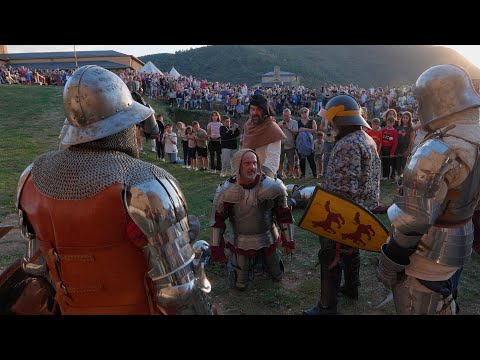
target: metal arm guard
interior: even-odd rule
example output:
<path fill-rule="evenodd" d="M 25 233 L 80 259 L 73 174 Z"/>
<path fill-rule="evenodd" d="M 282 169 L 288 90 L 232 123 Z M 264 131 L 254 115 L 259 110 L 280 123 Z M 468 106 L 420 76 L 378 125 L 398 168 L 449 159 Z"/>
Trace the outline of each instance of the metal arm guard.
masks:
<path fill-rule="evenodd" d="M 150 267 L 148 274 L 154 284 L 156 299 L 161 306 L 177 308 L 177 313 L 186 310 L 189 314 L 191 308 L 195 314 L 211 314 L 210 308 L 201 292 L 209 293 L 211 289 L 210 284 L 204 273 L 202 262 L 197 259 L 190 243 L 189 230 L 186 201 L 183 194 L 175 181 L 168 178 L 163 179 L 153 180 L 131 187 L 126 187 L 124 202 L 129 215 L 146 236 L 149 244 L 143 248 L 147 262 Z"/>
<path fill-rule="evenodd" d="M 377 276 L 378 280 L 382 282 L 385 286 L 390 287 L 394 286 L 397 282 L 398 275 L 397 274 L 404 270 L 406 265 L 399 264 L 394 261 L 389 257 L 388 257 L 385 252 L 388 244 L 383 244 L 381 248 L 381 253 L 379 257 L 379 261 L 377 269 Z"/>
<path fill-rule="evenodd" d="M 224 214 L 224 202 L 229 202 L 238 203 L 240 198 L 239 192 L 234 190 L 240 190 L 240 188 L 237 189 L 234 184 L 228 181 L 226 181 L 217 187 L 213 202 L 213 209 L 211 213 L 209 224 L 211 228 L 211 242 L 210 242 L 212 246 L 220 246 L 222 241 L 226 226 L 227 225 L 223 224 L 222 228 L 218 227 L 213 227 L 218 220 L 217 218 L 217 214 Z"/>
<path fill-rule="evenodd" d="M 287 203 L 287 189 L 283 183 L 281 189 L 284 190 L 281 195 L 276 198 L 276 204 L 279 211 L 277 211 L 277 215 L 276 221 L 280 228 L 283 243 L 295 241 L 294 240 L 293 219 L 290 209 Z M 282 216 L 280 219 L 278 216 L 281 212 Z M 288 213 L 288 218 L 286 217 Z"/>
<path fill-rule="evenodd" d="M 295 201 L 295 208 L 305 208 L 307 205 L 315 189 L 315 186 L 303 186 L 296 188 L 291 195 L 291 196 Z"/>
<path fill-rule="evenodd" d="M 23 270 L 28 274 L 34 276 L 47 276 L 48 271 L 45 259 L 42 253 L 35 259 L 33 259 L 34 255 L 39 251 L 39 245 L 35 233 L 24 212 L 19 207 L 19 201 L 23 187 L 30 173 L 33 166 L 33 162 L 24 170 L 20 177 L 17 185 L 16 208 L 18 215 L 22 238 L 26 241 L 26 250 L 21 262 Z"/>
<path fill-rule="evenodd" d="M 220 246 L 223 239 L 223 235 L 225 230 L 220 228 L 215 227 L 211 227 L 211 245 L 214 246 Z M 212 215 L 215 216 L 215 214 Z"/>
<path fill-rule="evenodd" d="M 455 152 L 449 148 L 446 143 L 438 139 L 429 139 L 418 148 L 405 167 L 403 196 L 397 196 L 394 204 L 388 210 L 388 215 L 391 221 L 393 229 L 393 237 L 399 246 L 403 248 L 413 247 L 417 244 L 416 253 L 439 264 L 450 266 L 463 266 L 471 253 L 471 246 L 473 239 L 473 227 L 470 219 L 471 215 L 468 204 L 472 200 L 468 193 L 471 187 L 478 186 L 477 171 L 472 172 L 458 189 L 448 189 L 447 182 L 444 178 L 446 172 L 458 165 Z M 452 226 L 442 226 L 442 222 L 449 222 Z M 451 198 L 452 193 L 456 198 Z"/>
<path fill-rule="evenodd" d="M 442 205 L 444 200 L 442 197 L 442 185 L 445 185 L 444 180 L 444 174 L 454 166 L 452 164 L 456 156 L 454 152 L 442 141 L 438 139 L 430 139 L 416 149 L 415 153 L 409 160 L 405 168 L 403 186 L 403 196 L 397 195 L 394 204 L 386 211 L 394 229 L 404 234 L 414 233 L 421 234 L 425 234 L 443 211 Z"/>

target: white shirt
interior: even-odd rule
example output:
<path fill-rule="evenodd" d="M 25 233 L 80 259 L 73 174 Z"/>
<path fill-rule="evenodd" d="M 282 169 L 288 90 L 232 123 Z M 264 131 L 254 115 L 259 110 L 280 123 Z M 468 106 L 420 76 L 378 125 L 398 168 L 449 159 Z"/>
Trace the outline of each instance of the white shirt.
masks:
<path fill-rule="evenodd" d="M 281 140 L 256 148 L 255 151 L 258 155 L 262 165 L 268 168 L 275 174 L 277 173 L 279 167 L 280 161 L 281 144 Z"/>
<path fill-rule="evenodd" d="M 164 135 L 165 139 L 165 143 L 164 141 L 165 147 L 165 153 L 176 153 L 178 152 L 177 145 L 177 137 L 176 133 L 172 132 L 173 133 L 167 133 Z"/>

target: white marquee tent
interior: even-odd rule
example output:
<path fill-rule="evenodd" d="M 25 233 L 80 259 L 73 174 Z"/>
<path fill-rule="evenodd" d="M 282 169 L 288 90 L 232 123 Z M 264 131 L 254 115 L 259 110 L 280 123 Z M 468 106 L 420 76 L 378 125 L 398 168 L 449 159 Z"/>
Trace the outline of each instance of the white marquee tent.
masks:
<path fill-rule="evenodd" d="M 173 66 L 169 73 L 171 75 L 176 79 L 178 79 L 179 75 L 180 77 L 180 73 L 178 73 L 178 72 Z"/>
<path fill-rule="evenodd" d="M 150 61 L 149 61 L 137 72 L 140 73 L 146 73 L 155 74 L 159 74 L 163 75 L 163 73 Z"/>

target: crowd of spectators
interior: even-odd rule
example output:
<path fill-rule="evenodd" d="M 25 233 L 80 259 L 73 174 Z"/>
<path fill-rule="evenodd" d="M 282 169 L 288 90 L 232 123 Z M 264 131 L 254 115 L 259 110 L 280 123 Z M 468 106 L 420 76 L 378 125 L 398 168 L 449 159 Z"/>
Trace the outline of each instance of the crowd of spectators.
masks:
<path fill-rule="evenodd" d="M 305 107 L 310 109 L 310 116 L 315 116 L 323 105 L 331 98 L 339 94 L 347 94 L 353 96 L 362 106 L 366 108 L 371 118 L 379 118 L 388 109 L 395 109 L 399 114 L 403 111 L 410 111 L 415 119 L 417 115 L 417 104 L 410 85 L 397 87 L 393 86 L 373 88 L 365 88 L 352 84 L 347 85 L 325 84 L 318 89 L 310 89 L 302 85 L 294 86 L 275 85 L 270 88 L 248 88 L 245 83 L 239 85 L 201 80 L 191 76 L 181 76 L 176 78 L 167 73 L 161 74 L 139 73 L 131 68 L 116 72 L 118 76 L 123 79 L 130 91 L 136 91 L 149 98 L 167 98 L 171 106 L 181 107 L 188 110 L 195 109 L 214 110 L 213 103 L 221 103 L 225 114 L 232 118 L 238 118 L 248 111 L 249 99 L 254 93 L 261 91 L 271 102 L 277 114 L 281 114 L 286 107 L 291 110 L 293 116 L 300 116 L 300 109 Z M 64 85 L 74 69 L 67 70 L 31 69 L 22 66 L 15 68 L 11 66 L 0 66 L 0 84 L 25 84 Z"/>
<path fill-rule="evenodd" d="M 38 85 L 57 85 L 64 86 L 71 74 L 73 73 L 74 69 L 67 70 L 53 69 L 32 69 L 21 66 L 17 68 L 2 65 L 0 68 L 0 84 L 15 84 Z"/>
<path fill-rule="evenodd" d="M 319 111 L 334 96 L 344 94 L 354 97 L 363 109 L 363 115 L 374 128 L 370 133 L 377 142 L 378 149 L 383 161 L 383 179 L 394 179 L 402 173 L 407 151 L 411 149 L 415 131 L 406 130 L 402 122 L 403 114 L 410 118 L 409 122 L 412 128 L 417 121 L 417 113 L 418 103 L 414 97 L 411 85 L 364 88 L 353 84 L 343 85 L 326 83 L 318 89 L 311 89 L 302 85 L 297 86 L 275 85 L 271 87 L 249 87 L 244 83 L 239 85 L 209 81 L 191 76 L 183 76 L 175 77 L 167 73 L 163 74 L 140 73 L 131 68 L 115 72 L 126 84 L 130 91 L 136 91 L 150 99 L 166 99 L 170 106 L 191 110 L 199 110 L 214 111 L 220 104 L 224 111 L 217 120 L 223 124 L 224 117 L 232 120 L 232 125 L 238 127 L 234 120 L 238 121 L 247 114 L 251 96 L 257 93 L 261 93 L 268 98 L 278 117 L 288 108 L 291 115 L 306 124 L 308 120 L 318 118 Z M 322 177 L 322 172 L 325 168 L 332 136 L 326 126 L 320 124 L 317 132 L 316 126 L 311 131 L 314 139 L 323 140 L 325 151 L 321 153 L 319 144 L 313 144 L 317 151 L 306 157 L 295 152 L 294 164 L 281 164 L 279 176 L 305 176 L 305 161 L 308 160 L 314 177 Z M 64 85 L 75 69 L 63 70 L 30 69 L 23 67 L 0 66 L 0 84 L 19 84 Z M 191 165 L 192 156 L 184 155 L 184 167 L 191 169 L 206 169 L 226 175 L 224 162 L 219 159 L 219 148 L 209 156 L 201 156 L 201 167 Z M 230 158 L 233 154 L 240 136 L 237 135 L 233 144 L 229 138 Z M 209 134 L 205 145 L 209 152 L 213 145 L 208 145 L 208 141 L 218 141 L 218 133 L 214 139 Z M 187 141 L 186 133 L 179 133 L 178 140 Z M 195 133 L 195 126 L 191 124 L 184 129 Z M 316 137 L 323 130 L 324 136 Z M 215 164 L 207 164 L 212 161 L 216 157 Z M 164 158 L 163 154 L 158 154 L 160 159 Z M 286 175 L 281 169 L 288 169 Z M 185 149 L 190 149 L 186 142 Z"/>

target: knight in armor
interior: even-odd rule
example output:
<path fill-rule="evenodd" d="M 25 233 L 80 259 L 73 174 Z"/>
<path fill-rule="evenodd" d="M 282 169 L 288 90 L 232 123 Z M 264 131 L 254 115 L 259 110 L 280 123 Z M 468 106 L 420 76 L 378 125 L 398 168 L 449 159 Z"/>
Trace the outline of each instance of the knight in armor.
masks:
<path fill-rule="evenodd" d="M 480 193 L 480 169 L 479 154 L 480 134 L 479 117 L 480 97 L 475 91 L 471 80 L 466 71 L 457 65 L 448 64 L 431 67 L 421 74 L 416 82 L 416 93 L 419 104 L 419 119 L 426 134 L 423 140 L 416 146 L 407 160 L 401 189 L 387 213 L 392 225 L 388 242 L 382 245 L 376 277 L 386 286 L 392 289 L 397 314 L 407 315 L 422 314 L 433 314 L 452 315 L 458 311 L 455 301 L 460 274 L 465 263 L 471 254 L 474 237 L 472 218 L 477 207 Z"/>
<path fill-rule="evenodd" d="M 369 210 L 375 209 L 379 204 L 381 162 L 376 150 L 376 143 L 361 127 L 371 128 L 361 115 L 361 109 L 356 100 L 347 95 L 338 95 L 330 100 L 319 114 L 334 128 L 336 135 L 336 141 L 331 153 L 326 170 L 325 178 L 321 185 L 325 189 L 355 202 Z M 321 247 L 318 256 L 320 264 L 321 276 L 321 284 L 320 299 L 317 305 L 302 312 L 307 315 L 336 315 L 339 293 L 357 301 L 360 282 L 359 274 L 360 270 L 360 256 L 359 249 L 319 236 Z M 343 270 L 344 284 L 340 287 Z"/>
<path fill-rule="evenodd" d="M 78 68 L 66 83 L 63 94 L 66 121 L 61 133 L 60 150 L 48 152 L 36 158 L 21 175 L 17 191 L 17 206 L 22 234 L 27 242 L 27 250 L 22 262 L 23 269 L 31 279 L 42 281 L 31 281 L 12 308 L 12 312 L 19 314 L 44 313 L 67 314 L 212 314 L 212 308 L 204 295 L 211 289 L 202 267 L 209 253 L 208 244 L 201 240 L 194 242 L 198 236 L 199 227 L 198 218 L 188 214 L 186 199 L 175 178 L 165 170 L 139 159 L 135 128 L 138 124 L 146 134 L 157 135 L 158 131 L 153 109 L 141 101 L 134 101 L 128 88 L 117 75 L 99 66 L 89 65 Z M 34 298 L 38 287 L 48 288 L 42 294 L 52 293 L 52 297 Z"/>
<path fill-rule="evenodd" d="M 232 287 L 242 290 L 247 288 L 252 275 L 259 260 L 263 262 L 267 272 L 274 281 L 278 281 L 283 277 L 284 269 L 280 254 L 277 248 L 282 242 L 285 254 L 290 254 L 291 250 L 295 248 L 295 242 L 293 236 L 293 219 L 290 207 L 287 204 L 287 189 L 281 180 L 268 177 L 261 171 L 261 164 L 258 154 L 250 149 L 241 149 L 232 158 L 232 167 L 235 174 L 217 188 L 213 203 L 213 209 L 210 221 L 211 229 L 211 260 L 215 262 L 227 262 L 225 247 L 229 248 L 230 254 L 227 266 Z M 225 241 L 226 219 L 230 219 L 232 227 L 231 238 Z"/>
<path fill-rule="evenodd" d="M 274 118 L 275 113 L 267 98 L 261 94 L 256 94 L 251 97 L 249 107 L 249 112 L 250 116 L 244 126 L 243 135 L 241 142 L 241 147 L 254 150 L 258 154 L 262 167 L 262 171 L 268 176 L 273 178 L 277 172 L 280 164 L 281 144 L 282 140 L 286 139 L 284 132 L 276 122 Z"/>
<path fill-rule="evenodd" d="M 459 310 L 456 302 L 458 283 L 463 266 L 470 257 L 474 238 L 474 228 L 472 218 L 478 205 L 480 185 L 480 171 L 479 152 L 480 136 L 479 115 L 480 99 L 466 71 L 457 65 L 434 65 L 421 74 L 416 83 L 416 93 L 419 105 L 419 119 L 426 134 L 422 141 L 415 147 L 407 161 L 402 185 L 393 205 L 389 207 L 388 214 L 392 227 L 388 241 L 383 245 L 377 269 L 377 277 L 386 286 L 392 289 L 397 315 L 454 315 Z"/>

